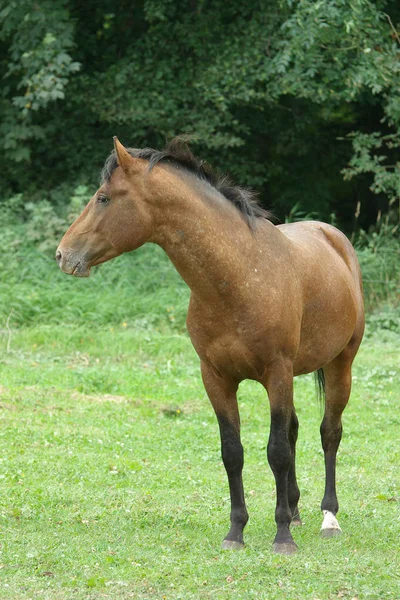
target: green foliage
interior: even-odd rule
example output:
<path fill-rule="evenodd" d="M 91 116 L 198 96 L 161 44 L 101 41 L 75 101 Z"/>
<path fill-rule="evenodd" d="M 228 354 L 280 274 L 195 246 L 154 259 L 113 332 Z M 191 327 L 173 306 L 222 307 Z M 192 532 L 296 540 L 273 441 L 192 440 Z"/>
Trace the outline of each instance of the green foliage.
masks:
<path fill-rule="evenodd" d="M 14 326 L 40 322 L 73 324 L 78 321 L 86 322 L 88 326 L 108 325 L 122 327 L 132 325 L 144 331 L 150 325 L 164 328 L 168 326 L 179 331 L 183 331 L 188 302 L 188 290 L 164 254 L 157 247 L 151 246 L 130 255 L 125 255 L 95 270 L 89 280 L 77 280 L 60 272 L 54 259 L 20 245 L 12 248 L 14 256 L 0 257 L 0 322 L 4 324 L 9 315 Z"/>
<path fill-rule="evenodd" d="M 358 249 L 358 256 L 360 263 L 363 276 L 364 293 L 366 306 L 367 310 L 370 311 L 388 303 L 396 307 L 397 312 L 399 310 L 400 290 L 399 270 L 400 250 L 398 240 L 394 238 L 384 238 L 375 232 L 367 236 L 368 241 L 368 245 Z"/>
<path fill-rule="evenodd" d="M 365 173 L 369 173 L 373 174 L 373 181 L 370 187 L 371 191 L 377 194 L 383 194 L 387 196 L 389 200 L 389 207 L 394 214 L 392 207 L 400 203 L 400 164 L 398 147 L 400 149 L 400 131 L 392 134 L 383 135 L 379 132 L 368 133 L 357 132 L 349 135 L 353 142 L 354 153 L 349 163 L 349 166 L 343 170 L 344 178 L 349 180 L 358 175 Z M 395 218 L 400 225 L 400 211 Z M 386 164 L 389 157 L 394 164 Z"/>
<path fill-rule="evenodd" d="M 357 235 L 355 244 L 363 275 L 364 292 L 367 310 L 370 311 L 386 304 L 393 306 L 398 311 L 400 299 L 400 284 L 399 271 L 400 259 L 399 228 L 400 222 L 398 214 L 393 215 L 389 212 L 383 219 L 379 213 L 376 223 L 368 232 L 360 230 Z"/>
<path fill-rule="evenodd" d="M 53 207 L 48 201 L 44 200 L 36 203 L 31 202 L 24 205 L 29 219 L 26 228 L 26 240 L 35 244 L 40 251 L 50 250 L 54 248 L 56 239 L 60 239 L 60 235 L 65 229 L 65 220 L 56 215 Z"/>
<path fill-rule="evenodd" d="M 43 0 L 33 3 L 28 0 L 10 1 L 1 0 L 0 5 L 0 40 L 7 49 L 8 61 L 3 63 L 2 75 L 6 83 L 1 89 L 0 102 L 3 116 L 0 128 L 1 146 L 7 154 L 8 159 L 18 162 L 27 161 L 31 158 L 32 144 L 40 140 L 45 140 L 46 128 L 36 122 L 33 113 L 44 110 L 53 102 L 65 98 L 65 89 L 71 75 L 79 70 L 80 64 L 72 59 L 70 52 L 74 46 L 73 35 L 73 25 L 70 19 L 65 0 L 52 1 Z"/>
<path fill-rule="evenodd" d="M 316 213 L 308 213 L 303 210 L 300 203 L 296 203 L 290 210 L 289 213 L 285 217 L 285 223 L 290 223 L 298 221 L 302 221 L 316 219 L 317 217 Z"/>
<path fill-rule="evenodd" d="M 166 138 L 182 132 L 195 136 L 195 149 L 213 164 L 231 172 L 240 183 L 260 190 L 263 200 L 282 218 L 298 202 L 307 213 L 314 211 L 326 219 L 333 212 L 349 227 L 358 201 L 362 198 L 366 226 L 375 220 L 378 203 L 368 189 L 373 177 L 372 192 L 391 199 L 398 197 L 397 152 L 400 103 L 397 91 L 399 87 L 399 6 L 393 0 L 333 0 L 329 2 L 309 0 L 252 0 L 246 2 L 146 0 L 141 3 L 123 3 L 116 7 L 108 0 L 83 4 L 70 0 L 29 2 L 0 1 L 0 40 L 7 60 L 0 63 L 1 89 L 0 151 L 5 165 L 3 189 L 25 194 L 29 200 L 39 198 L 44 186 L 48 192 L 67 180 L 74 186 L 92 181 L 111 147 L 111 135 L 118 134 L 126 144 L 162 146 Z M 343 181 L 340 171 L 347 167 L 346 178 L 353 182 Z M 377 147 L 378 139 L 387 149 Z"/>
<path fill-rule="evenodd" d="M 376 95 L 396 87 L 399 73 L 399 48 L 396 40 L 391 37 L 392 32 L 382 10 L 385 6 L 394 8 L 390 2 L 373 2 L 366 0 L 336 0 L 329 2 L 309 0 L 302 0 L 298 2 L 282 2 L 281 4 L 290 6 L 292 10 L 282 25 L 282 36 L 276 40 L 277 52 L 273 58 L 271 68 L 272 74 L 281 73 L 282 77 L 279 81 L 282 87 L 276 90 L 276 95 L 287 94 L 299 95 L 328 106 L 343 101 L 358 101 L 360 93 Z"/>
<path fill-rule="evenodd" d="M 26 240 L 33 243 L 37 250 L 52 254 L 63 234 L 69 226 L 80 214 L 90 198 L 87 186 L 81 185 L 76 188 L 69 204 L 62 209 L 61 215 L 56 212 L 53 205 L 47 200 L 43 200 L 38 202 L 29 202 L 25 204 L 26 222 L 25 226 L 26 236 Z"/>
<path fill-rule="evenodd" d="M 366 332 L 366 338 L 371 337 L 374 333 L 386 331 L 390 331 L 400 335 L 400 316 L 399 307 L 387 306 L 381 306 L 379 310 L 375 311 L 368 315 L 368 326 Z"/>

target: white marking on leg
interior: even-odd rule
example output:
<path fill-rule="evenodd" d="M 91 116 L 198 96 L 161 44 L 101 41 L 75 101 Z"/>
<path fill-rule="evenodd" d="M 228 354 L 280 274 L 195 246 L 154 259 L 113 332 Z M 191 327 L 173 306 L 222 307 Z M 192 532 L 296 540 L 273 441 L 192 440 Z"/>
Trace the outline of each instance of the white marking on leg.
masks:
<path fill-rule="evenodd" d="M 321 527 L 321 531 L 326 530 L 336 530 L 341 531 L 341 529 L 338 522 L 336 518 L 331 511 L 323 510 L 324 517 L 323 522 Z"/>

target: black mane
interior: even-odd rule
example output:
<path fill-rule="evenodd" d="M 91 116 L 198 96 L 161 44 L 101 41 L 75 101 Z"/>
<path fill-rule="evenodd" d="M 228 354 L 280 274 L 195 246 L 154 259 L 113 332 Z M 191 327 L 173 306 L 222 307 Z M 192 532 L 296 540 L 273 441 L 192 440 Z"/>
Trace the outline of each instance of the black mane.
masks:
<path fill-rule="evenodd" d="M 196 176 L 201 180 L 206 181 L 236 207 L 242 214 L 251 228 L 256 217 L 269 219 L 273 216 L 258 204 L 256 194 L 252 191 L 234 185 L 228 176 L 219 174 L 206 163 L 193 155 L 184 137 L 177 137 L 170 141 L 164 149 L 160 151 L 150 148 L 138 149 L 126 148 L 130 155 L 136 158 L 149 160 L 149 171 L 159 163 L 171 164 L 184 169 Z M 118 166 L 117 158 L 114 150 L 107 159 L 101 173 L 101 183 L 109 182 L 112 174 Z"/>

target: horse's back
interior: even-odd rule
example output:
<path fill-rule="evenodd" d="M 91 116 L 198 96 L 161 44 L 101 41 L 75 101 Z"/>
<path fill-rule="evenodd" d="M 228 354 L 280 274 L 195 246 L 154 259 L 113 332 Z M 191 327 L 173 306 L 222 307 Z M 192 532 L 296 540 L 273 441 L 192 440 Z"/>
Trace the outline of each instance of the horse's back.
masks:
<path fill-rule="evenodd" d="M 344 263 L 351 274 L 357 291 L 360 291 L 362 297 L 362 288 L 361 273 L 356 253 L 352 245 L 346 236 L 339 230 L 333 226 L 319 221 L 300 221 L 300 222 L 278 225 L 277 228 L 289 238 L 297 247 L 302 249 L 303 253 L 313 254 L 316 261 L 320 262 L 320 249 L 325 248 L 338 258 Z M 332 268 L 335 261 L 327 260 L 326 265 L 327 268 Z"/>

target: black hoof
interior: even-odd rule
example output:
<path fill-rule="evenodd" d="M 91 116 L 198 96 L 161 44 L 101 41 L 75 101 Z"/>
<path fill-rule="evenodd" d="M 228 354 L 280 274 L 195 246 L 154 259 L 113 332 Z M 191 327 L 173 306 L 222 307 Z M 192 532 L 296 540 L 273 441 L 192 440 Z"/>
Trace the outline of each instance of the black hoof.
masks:
<path fill-rule="evenodd" d="M 342 534 L 342 533 L 341 529 L 335 528 L 328 528 L 326 529 L 321 529 L 320 534 L 321 537 L 324 538 L 330 538 L 335 537 Z"/>
<path fill-rule="evenodd" d="M 292 555 L 296 553 L 298 548 L 297 549 L 297 545 L 293 542 L 289 543 L 278 543 L 274 542 L 273 547 L 273 552 L 278 554 L 287 555 Z"/>
<path fill-rule="evenodd" d="M 240 550 L 244 548 L 244 544 L 245 543 L 236 541 L 230 540 L 223 540 L 221 548 L 224 550 Z"/>

